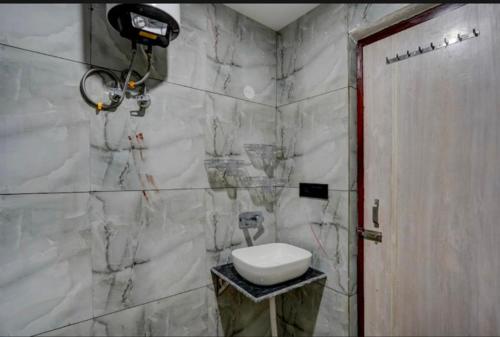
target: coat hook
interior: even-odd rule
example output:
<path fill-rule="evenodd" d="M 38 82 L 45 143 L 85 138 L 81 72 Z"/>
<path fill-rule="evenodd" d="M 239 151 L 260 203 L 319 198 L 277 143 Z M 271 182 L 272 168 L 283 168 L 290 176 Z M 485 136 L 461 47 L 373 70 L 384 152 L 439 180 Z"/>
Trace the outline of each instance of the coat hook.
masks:
<path fill-rule="evenodd" d="M 386 57 L 386 63 L 389 64 L 390 64 L 390 61 L 388 57 Z"/>
<path fill-rule="evenodd" d="M 457 36 L 458 40 L 461 41 L 462 41 L 462 37 L 460 33 L 458 33 Z"/>
<path fill-rule="evenodd" d="M 444 42 L 447 47 L 449 44 L 449 42 L 445 36 L 444 41 Z"/>
<path fill-rule="evenodd" d="M 435 47 L 433 43 L 431 41 L 430 46 L 432 49 L 435 49 Z"/>
<path fill-rule="evenodd" d="M 418 47 L 419 54 L 420 52 L 422 54 L 423 53 L 423 49 L 419 46 Z"/>
<path fill-rule="evenodd" d="M 410 57 L 411 57 L 411 54 L 409 50 L 407 50 L 407 56 Z"/>
<path fill-rule="evenodd" d="M 474 27 L 473 32 L 473 34 L 477 37 L 479 34 L 479 30 L 476 30 Z"/>
<path fill-rule="evenodd" d="M 396 59 L 399 60 L 400 60 L 399 56 L 400 55 L 396 54 Z"/>

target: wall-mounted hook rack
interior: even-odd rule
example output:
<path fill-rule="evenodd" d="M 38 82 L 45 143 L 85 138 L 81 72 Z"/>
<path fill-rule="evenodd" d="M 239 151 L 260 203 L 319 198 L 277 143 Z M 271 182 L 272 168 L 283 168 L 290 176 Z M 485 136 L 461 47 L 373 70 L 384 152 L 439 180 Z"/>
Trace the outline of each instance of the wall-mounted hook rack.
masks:
<path fill-rule="evenodd" d="M 454 44 L 479 36 L 480 32 L 475 27 L 471 33 L 465 34 L 457 34 L 456 39 L 449 39 L 445 37 L 442 43 L 438 43 L 434 44 L 432 41 L 429 46 L 424 48 L 420 46 L 415 50 L 410 52 L 409 50 L 402 54 L 396 53 L 396 56 L 392 58 L 386 57 L 386 64 L 389 64 L 400 61 L 419 55 L 432 51 L 440 49 L 444 47 L 448 47 Z"/>

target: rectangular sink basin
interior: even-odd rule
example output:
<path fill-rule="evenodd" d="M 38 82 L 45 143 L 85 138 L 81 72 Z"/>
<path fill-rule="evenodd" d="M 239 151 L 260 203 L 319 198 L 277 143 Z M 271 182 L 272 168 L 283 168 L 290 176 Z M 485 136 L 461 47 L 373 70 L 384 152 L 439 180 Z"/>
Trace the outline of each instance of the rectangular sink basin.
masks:
<path fill-rule="evenodd" d="M 237 249 L 231 252 L 235 269 L 245 279 L 255 284 L 267 286 L 281 283 L 300 276 L 304 274 L 310 266 L 312 255 L 309 251 L 295 246 L 283 243 L 273 243 Z"/>

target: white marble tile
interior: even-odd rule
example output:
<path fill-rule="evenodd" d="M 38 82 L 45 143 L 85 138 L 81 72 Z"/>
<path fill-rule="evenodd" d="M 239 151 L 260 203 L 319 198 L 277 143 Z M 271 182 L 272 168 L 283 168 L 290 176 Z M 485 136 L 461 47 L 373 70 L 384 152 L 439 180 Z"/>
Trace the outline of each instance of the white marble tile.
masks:
<path fill-rule="evenodd" d="M 96 191 L 189 188 L 206 188 L 211 187 L 204 164 L 204 159 L 227 157 L 249 161 L 242 145 L 249 143 L 274 143 L 274 131 L 275 109 L 263 105 L 158 81 L 150 81 L 151 106 L 147 109 L 144 117 L 131 117 L 129 112 L 137 109 L 137 103 L 132 99 L 128 99 L 114 112 L 91 113 L 91 175 L 92 189 Z M 91 92 L 99 96 L 98 83 L 92 81 L 89 86 Z M 261 175 L 260 171 L 249 166 L 249 175 Z"/>
<path fill-rule="evenodd" d="M 94 315 L 99 315 L 192 289 L 206 284 L 207 273 L 205 260 L 204 215 L 203 190 L 177 190 L 156 192 L 98 192 L 91 194 L 91 207 L 90 216 L 93 236 L 92 242 L 93 291 Z"/>
<path fill-rule="evenodd" d="M 231 189 L 234 194 L 234 200 L 228 196 L 228 189 L 220 189 L 216 190 L 206 189 L 205 194 L 206 220 L 205 227 L 205 232 L 208 269 L 214 266 L 231 262 L 231 250 L 248 246 L 243 230 L 239 228 L 239 214 L 243 212 L 258 211 L 262 213 L 264 219 L 263 224 L 263 232 L 259 233 L 257 237 L 258 229 L 249 229 L 248 232 L 251 238 L 252 244 L 256 245 L 275 242 L 276 236 L 276 221 L 274 212 L 269 212 L 263 205 L 255 204 L 251 197 L 249 189 Z"/>
<path fill-rule="evenodd" d="M 347 43 L 348 53 L 348 85 L 354 88 L 358 87 L 357 86 L 357 42 L 355 41 L 351 35 L 348 35 Z"/>
<path fill-rule="evenodd" d="M 93 330 L 94 322 L 92 319 L 85 321 L 74 324 L 53 330 L 42 333 L 36 336 L 62 336 L 66 337 L 73 336 L 93 336 Z"/>
<path fill-rule="evenodd" d="M 369 3 L 352 3 L 348 5 L 348 31 L 349 31 L 366 26 L 379 20 L 385 16 L 394 12 L 408 5 L 409 4 L 403 3 L 392 3 L 394 4 L 387 3 L 383 4 Z"/>
<path fill-rule="evenodd" d="M 348 262 L 349 266 L 349 280 L 348 284 L 349 294 L 353 294 L 357 293 L 357 268 L 358 246 L 358 232 L 357 234 L 358 221 L 357 192 L 351 191 L 349 194 L 349 251 L 349 258 Z"/>
<path fill-rule="evenodd" d="M 245 153 L 244 144 L 275 144 L 275 138 L 274 126 L 275 120 L 275 108 L 249 102 L 215 94 L 207 94 L 206 110 L 207 128 L 205 135 L 206 153 L 211 157 L 215 157 L 234 156 L 235 159 L 241 159 L 248 160 L 247 154 Z"/>
<path fill-rule="evenodd" d="M 325 287 L 319 283 L 315 283 L 296 289 L 277 298 L 278 329 L 280 336 L 345 336 L 349 335 L 349 312 L 348 297 L 337 293 Z"/>
<path fill-rule="evenodd" d="M 276 68 L 276 39 L 273 31 L 236 12 L 221 4 L 181 4 L 181 25 L 180 34 L 176 40 L 172 41 L 167 50 L 159 48 L 154 48 L 153 77 L 160 79 L 165 79 L 170 82 L 275 106 L 276 84 L 275 78 Z M 106 22 L 104 4 L 94 4 L 92 31 L 92 64 L 117 69 L 127 68 L 129 62 L 130 52 L 130 42 L 122 37 Z M 145 57 L 141 54 L 136 64 L 137 70 L 143 72 L 146 66 Z"/>
<path fill-rule="evenodd" d="M 208 94 L 206 98 L 206 114 L 205 147 L 206 159 L 212 159 L 221 158 L 242 160 L 249 164 L 251 163 L 249 156 L 244 147 L 247 144 L 275 144 L 275 108 L 249 102 L 215 94 Z M 247 165 L 241 171 L 241 178 L 249 176 L 266 176 L 266 172 L 260 167 L 256 167 L 252 165 Z M 211 180 L 210 186 L 215 187 L 228 187 L 228 185 L 222 182 L 220 186 Z M 238 187 L 246 186 L 244 181 L 239 181 Z"/>
<path fill-rule="evenodd" d="M 143 117 L 130 117 L 130 111 L 138 110 L 137 103 L 132 99 L 128 99 L 114 112 L 91 113 L 91 181 L 93 190 L 133 190 L 208 187 L 208 182 L 203 164 L 205 148 L 204 144 L 206 97 L 204 92 L 157 81 L 150 81 L 151 104 Z"/>
<path fill-rule="evenodd" d="M 1 4 L 0 17 L 0 43 L 82 62 L 89 62 L 90 50 L 90 6 L 86 4 L 11 4 Z"/>
<path fill-rule="evenodd" d="M 357 295 L 354 295 L 349 297 L 349 336 L 358 336 L 358 320 L 357 299 Z"/>
<path fill-rule="evenodd" d="M 277 94 L 277 100 L 278 106 L 337 89 L 346 87 L 348 82 L 347 69 L 347 48 L 346 13 L 347 9 L 345 4 L 322 4 L 281 30 L 278 35 Z"/>
<path fill-rule="evenodd" d="M 0 99 L 2 106 L 0 113 L 0 156 L 2 160 L 0 167 L 0 192 L 9 193 L 89 191 L 89 131 L 88 110 L 80 95 L 78 86 L 80 78 L 86 69 L 83 65 L 10 47 L 0 46 Z"/>
<path fill-rule="evenodd" d="M 282 242 L 292 244 L 310 251 L 313 255 L 312 266 L 327 274 L 327 287 L 348 295 L 348 192 L 329 191 L 329 200 L 306 198 L 299 198 L 299 190 L 295 188 L 285 188 L 282 193 L 277 205 L 276 213 L 277 221 L 277 242 Z"/>
<path fill-rule="evenodd" d="M 288 179 L 288 186 L 298 187 L 299 182 L 320 183 L 329 184 L 329 189 L 348 190 L 348 179 L 348 92 L 346 88 L 341 90 L 277 108 L 277 145 L 284 147 L 284 157 L 278 167 L 277 176 Z"/>
<path fill-rule="evenodd" d="M 213 332 L 215 328 L 209 318 L 209 308 L 208 303 L 209 289 L 206 287 L 177 295 L 141 306 L 129 309 L 113 314 L 94 319 L 93 335 L 97 336 L 213 336 Z"/>
<path fill-rule="evenodd" d="M 357 167 L 357 145 L 358 141 L 357 136 L 357 91 L 353 88 L 349 88 L 348 95 L 349 93 L 348 105 L 349 103 L 349 127 L 348 131 L 349 147 L 349 190 L 357 190 Z"/>
<path fill-rule="evenodd" d="M 198 289 L 118 312 L 103 316 L 87 321 L 43 334 L 45 336 L 216 336 L 216 321 L 214 317 L 213 296 L 212 292 L 207 286 Z"/>
<path fill-rule="evenodd" d="M 90 229 L 87 214 L 89 195 L 85 193 L 77 194 L 57 194 L 0 196 L 0 284 L 0 335 L 30 335 L 56 328 L 60 326 L 92 318 L 91 286 Z"/>

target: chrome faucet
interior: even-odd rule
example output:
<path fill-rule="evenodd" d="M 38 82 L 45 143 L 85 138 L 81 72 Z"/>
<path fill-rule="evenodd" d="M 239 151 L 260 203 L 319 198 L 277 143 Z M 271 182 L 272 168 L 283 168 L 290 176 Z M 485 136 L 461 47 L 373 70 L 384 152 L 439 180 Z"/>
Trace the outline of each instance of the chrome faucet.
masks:
<path fill-rule="evenodd" d="M 253 246 L 253 240 L 257 240 L 264 232 L 263 222 L 264 218 L 261 212 L 244 212 L 239 215 L 239 228 L 243 231 L 247 245 L 249 246 Z M 251 228 L 257 228 L 257 232 L 254 234 L 253 239 L 250 235 L 249 230 Z"/>

